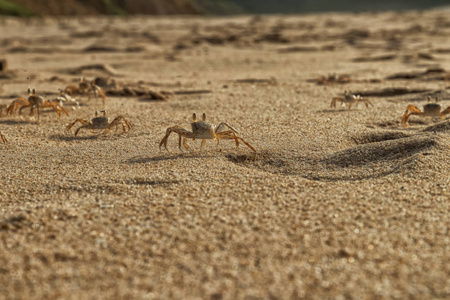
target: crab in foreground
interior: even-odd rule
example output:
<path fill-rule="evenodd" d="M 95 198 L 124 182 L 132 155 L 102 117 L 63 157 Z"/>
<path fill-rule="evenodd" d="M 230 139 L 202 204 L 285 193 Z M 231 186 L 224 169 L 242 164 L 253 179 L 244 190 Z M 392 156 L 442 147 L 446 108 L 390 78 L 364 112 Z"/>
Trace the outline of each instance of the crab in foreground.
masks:
<path fill-rule="evenodd" d="M 116 127 L 122 125 L 123 132 L 127 132 L 126 127 L 128 128 L 128 131 L 131 130 L 131 123 L 123 116 L 117 116 L 110 124 L 106 115 L 106 111 L 101 111 L 103 114 L 103 116 L 98 116 L 98 112 L 96 110 L 95 117 L 90 121 L 83 119 L 77 119 L 66 127 L 68 131 L 78 122 L 82 124 L 75 132 L 75 137 L 82 128 L 91 130 L 104 129 L 104 133 L 108 133 L 112 127 Z"/>
<path fill-rule="evenodd" d="M 441 119 L 445 118 L 446 114 L 450 114 L 450 106 L 445 109 L 446 110 L 440 111 L 442 110 L 442 106 L 439 102 L 439 97 L 436 97 L 435 102 L 435 103 L 431 102 L 431 96 L 428 96 L 428 103 L 423 106 L 423 112 L 417 107 L 413 105 L 408 105 L 406 110 L 402 118 L 401 122 L 403 126 L 407 126 L 407 122 L 408 118 L 412 115 L 417 115 L 423 117 L 438 117 Z"/>
<path fill-rule="evenodd" d="M 57 113 L 60 118 L 61 114 L 61 111 L 65 113 L 68 116 L 67 112 L 59 103 L 51 101 L 46 100 L 41 96 L 37 96 L 35 89 L 28 89 L 28 95 L 27 99 L 20 97 L 12 102 L 7 109 L 7 114 L 10 115 L 15 112 L 19 109 L 19 114 L 21 114 L 22 110 L 26 108 L 30 108 L 30 116 L 36 111 L 38 120 L 40 115 L 40 108 L 51 108 Z"/>
<path fill-rule="evenodd" d="M 95 84 L 95 81 L 89 81 L 82 77 L 78 85 L 71 85 L 67 86 L 64 90 L 64 94 L 65 93 L 71 96 L 78 95 L 86 95 L 88 96 L 88 100 L 90 100 L 92 94 L 94 94 L 96 100 L 99 95 L 102 99 L 104 105 L 106 102 L 106 94 L 104 90 L 99 86 Z"/>
<path fill-rule="evenodd" d="M 6 144 L 7 140 L 1 132 L 0 133 L 0 138 L 4 144 L 5 142 Z"/>
<path fill-rule="evenodd" d="M 166 134 L 159 144 L 161 151 L 161 146 L 164 146 L 168 152 L 167 143 L 169 137 L 172 132 L 178 134 L 179 140 L 179 148 L 182 152 L 181 144 L 187 149 L 189 149 L 187 139 L 202 139 L 201 147 L 203 147 L 205 143 L 206 139 L 211 139 L 216 140 L 218 146 L 220 140 L 226 139 L 230 140 L 234 140 L 236 144 L 236 148 L 238 148 L 240 140 L 253 151 L 256 153 L 256 150 L 248 143 L 243 139 L 237 135 L 238 133 L 236 129 L 235 129 L 227 123 L 223 122 L 216 126 L 206 122 L 206 115 L 207 114 L 203 113 L 201 121 L 197 121 L 197 117 L 195 113 L 193 115 L 193 122 L 191 123 L 192 131 L 189 131 L 178 126 L 169 127 L 166 131 Z"/>
<path fill-rule="evenodd" d="M 348 103 L 348 108 L 349 110 L 354 103 L 356 107 L 360 102 L 361 102 L 365 104 L 367 109 L 369 106 L 373 106 L 373 104 L 366 98 L 364 98 L 359 95 L 352 94 L 351 91 L 345 91 L 344 93 L 344 97 L 334 97 L 332 100 L 330 107 L 332 108 L 336 108 L 336 102 L 340 102 L 342 107 L 344 107 L 346 103 L 347 105 Z"/>

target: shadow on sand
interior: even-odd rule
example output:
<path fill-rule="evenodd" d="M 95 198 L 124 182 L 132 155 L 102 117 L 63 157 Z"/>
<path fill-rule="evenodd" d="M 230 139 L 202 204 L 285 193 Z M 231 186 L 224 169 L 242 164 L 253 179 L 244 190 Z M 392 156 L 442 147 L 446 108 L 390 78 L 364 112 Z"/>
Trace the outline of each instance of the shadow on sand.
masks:
<path fill-rule="evenodd" d="M 157 156 L 150 157 L 144 156 L 140 156 L 131 158 L 124 161 L 126 163 L 132 164 L 153 162 L 164 161 L 180 159 L 205 158 L 210 157 L 214 157 L 214 155 L 201 153 L 183 153 L 185 152 L 177 154 L 171 155 L 170 153 Z"/>
<path fill-rule="evenodd" d="M 98 138 L 103 136 L 100 134 L 88 136 L 83 136 L 65 135 L 58 134 L 56 135 L 52 135 L 48 138 L 52 140 L 68 141 L 87 140 L 95 140 L 100 139 Z"/>
<path fill-rule="evenodd" d="M 36 124 L 36 122 L 34 121 L 28 120 L 30 121 L 24 120 L 17 120 L 11 119 L 9 120 L 0 120 L 0 124 L 7 125 L 11 125 L 28 124 Z"/>

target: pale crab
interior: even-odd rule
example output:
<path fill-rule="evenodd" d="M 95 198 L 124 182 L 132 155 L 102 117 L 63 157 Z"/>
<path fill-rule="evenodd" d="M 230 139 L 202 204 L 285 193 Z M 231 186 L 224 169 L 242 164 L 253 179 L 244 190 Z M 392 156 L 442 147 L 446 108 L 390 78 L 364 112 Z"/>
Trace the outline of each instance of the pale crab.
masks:
<path fill-rule="evenodd" d="M 366 98 L 364 98 L 359 95 L 354 95 L 356 94 L 351 93 L 351 91 L 345 91 L 344 93 L 344 97 L 334 97 L 332 100 L 330 107 L 332 108 L 336 108 L 336 102 L 340 102 L 341 103 L 341 107 L 344 107 L 346 103 L 347 105 L 348 103 L 348 108 L 349 110 L 354 103 L 356 107 L 360 102 L 365 103 L 366 107 L 373 106 L 373 104 Z"/>
<path fill-rule="evenodd" d="M 86 95 L 88 96 L 88 100 L 90 100 L 92 94 L 94 94 L 96 100 L 99 95 L 102 99 L 104 105 L 106 102 L 106 94 L 104 90 L 100 86 L 96 85 L 94 79 L 93 81 L 89 81 L 87 80 L 83 77 L 81 77 L 78 85 L 71 85 L 67 86 L 64 90 L 65 93 L 72 96 L 75 95 L 79 95 L 83 96 Z"/>
<path fill-rule="evenodd" d="M 59 89 L 60 95 L 51 102 L 55 102 L 62 106 L 65 105 L 71 105 L 73 110 L 78 109 L 80 108 L 80 104 L 77 100 L 77 99 L 73 97 L 68 93 L 61 89 Z"/>
<path fill-rule="evenodd" d="M 4 144 L 5 142 L 6 144 L 7 140 L 4 135 L 0 132 L 0 138 Z"/>
<path fill-rule="evenodd" d="M 61 111 L 68 115 L 67 111 L 57 102 L 49 101 L 45 99 L 41 96 L 37 96 L 35 89 L 28 89 L 28 95 L 27 99 L 20 97 L 15 100 L 8 106 L 7 110 L 7 114 L 10 115 L 15 112 L 19 109 L 19 114 L 21 114 L 22 110 L 26 108 L 30 108 L 30 116 L 36 111 L 38 120 L 40 115 L 40 108 L 47 108 L 51 107 L 56 113 L 57 111 L 59 118 L 61 115 Z"/>
<path fill-rule="evenodd" d="M 82 124 L 75 132 L 75 137 L 81 129 L 88 129 L 93 130 L 104 129 L 104 133 L 108 133 L 112 127 L 116 127 L 122 124 L 123 132 L 127 132 L 126 127 L 128 128 L 128 131 L 131 130 L 131 123 L 123 116 L 117 116 L 113 121 L 109 123 L 109 121 L 106 115 L 106 111 L 101 111 L 103 114 L 103 116 L 98 116 L 98 112 L 96 110 L 95 117 L 90 121 L 83 119 L 77 119 L 66 127 L 68 131 L 78 122 Z"/>
<path fill-rule="evenodd" d="M 211 139 L 216 140 L 218 146 L 220 140 L 226 139 L 230 140 L 234 140 L 236 144 L 236 148 L 238 148 L 240 140 L 253 151 L 256 153 L 256 150 L 248 143 L 243 139 L 237 135 L 239 132 L 227 123 L 223 122 L 216 126 L 206 122 L 206 115 L 207 114 L 203 113 L 201 121 L 197 121 L 197 117 L 195 113 L 193 115 L 193 122 L 191 123 L 192 131 L 189 131 L 178 126 L 171 127 L 166 130 L 166 134 L 159 145 L 161 151 L 161 145 L 165 147 L 168 152 L 167 143 L 169 137 L 172 132 L 178 134 L 179 140 L 179 148 L 182 152 L 181 144 L 187 149 L 189 149 L 187 139 L 202 139 L 201 147 L 203 147 L 205 143 L 206 139 Z"/>
<path fill-rule="evenodd" d="M 408 105 L 406 110 L 403 116 L 401 121 L 402 125 L 406 127 L 407 125 L 408 118 L 412 115 L 417 115 L 423 117 L 438 117 L 441 119 L 445 118 L 446 114 L 450 114 L 450 106 L 445 109 L 446 110 L 440 111 L 442 110 L 442 106 L 439 102 L 439 97 L 435 97 L 435 103 L 431 102 L 431 96 L 428 96 L 428 103 L 423 106 L 423 112 L 417 107 L 413 105 Z"/>

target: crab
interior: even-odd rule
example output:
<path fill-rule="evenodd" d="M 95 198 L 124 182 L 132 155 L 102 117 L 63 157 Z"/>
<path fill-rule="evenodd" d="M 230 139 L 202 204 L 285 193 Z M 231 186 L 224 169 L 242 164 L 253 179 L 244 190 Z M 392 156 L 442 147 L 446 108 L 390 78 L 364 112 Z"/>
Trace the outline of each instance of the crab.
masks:
<path fill-rule="evenodd" d="M 4 144 L 5 142 L 6 144 L 7 140 L 1 132 L 0 133 L 0 138 Z"/>
<path fill-rule="evenodd" d="M 90 100 L 92 94 L 94 94 L 96 100 L 99 95 L 102 99 L 104 105 L 106 102 L 106 95 L 104 89 L 99 86 L 95 84 L 95 81 L 89 81 L 87 80 L 83 77 L 81 77 L 78 86 L 76 85 L 71 85 L 67 86 L 64 90 L 65 93 L 71 96 L 76 95 L 86 95 L 88 96 L 88 100 Z"/>
<path fill-rule="evenodd" d="M 374 105 L 366 98 L 364 98 L 359 95 L 354 95 L 356 94 L 351 93 L 351 91 L 345 91 L 344 93 L 344 97 L 334 97 L 332 100 L 330 107 L 332 108 L 336 108 L 336 102 L 341 102 L 341 106 L 344 107 L 347 102 L 348 104 L 348 109 L 351 109 L 351 107 L 354 103 L 356 107 L 357 106 L 359 102 L 363 102 L 366 106 L 366 108 Z"/>
<path fill-rule="evenodd" d="M 74 110 L 81 107 L 78 101 L 68 93 L 61 89 L 59 89 L 60 95 L 51 102 L 55 102 L 62 106 L 65 104 L 63 103 L 69 103 L 72 105 L 72 109 L 74 109 Z"/>
<path fill-rule="evenodd" d="M 35 89 L 28 89 L 28 95 L 27 99 L 20 97 L 15 100 L 8 106 L 7 110 L 7 114 L 10 115 L 15 112 L 19 109 L 19 114 L 21 114 L 22 110 L 29 107 L 30 109 L 30 115 L 32 115 L 36 109 L 38 119 L 39 121 L 40 112 L 40 108 L 44 108 L 49 107 L 53 108 L 54 111 L 57 112 L 59 117 L 61 116 L 61 111 L 65 113 L 68 117 L 69 114 L 67 112 L 59 103 L 51 101 L 46 100 L 42 97 L 36 95 Z"/>
<path fill-rule="evenodd" d="M 190 149 L 187 143 L 187 139 L 202 139 L 201 147 L 203 147 L 205 143 L 206 139 L 211 139 L 216 140 L 218 146 L 220 140 L 225 139 L 230 139 L 234 140 L 236 144 L 236 148 L 238 148 L 240 140 L 253 151 L 256 153 L 256 150 L 248 143 L 243 139 L 237 135 L 239 132 L 227 123 L 223 122 L 216 126 L 206 122 L 206 115 L 207 114 L 203 113 L 201 121 L 197 121 L 197 117 L 195 113 L 193 115 L 193 122 L 191 123 L 192 131 L 189 131 L 178 126 L 169 127 L 166 131 L 166 134 L 159 144 L 160 150 L 163 145 L 168 152 L 167 143 L 169 137 L 172 132 L 178 134 L 179 140 L 179 149 L 183 152 L 181 145 L 183 145 L 186 149 Z"/>
<path fill-rule="evenodd" d="M 75 132 L 75 137 L 81 129 L 89 129 L 93 130 L 100 129 L 104 129 L 104 133 L 108 133 L 112 127 L 116 126 L 116 130 L 118 125 L 122 125 L 123 132 L 127 132 L 126 127 L 128 127 L 128 131 L 131 130 L 131 123 L 123 116 L 117 116 L 110 124 L 106 115 L 106 111 L 101 111 L 103 114 L 103 116 L 98 116 L 98 112 L 96 110 L 95 117 L 90 121 L 83 119 L 77 119 L 66 127 L 67 132 L 78 122 L 82 124 Z"/>
<path fill-rule="evenodd" d="M 435 97 L 435 103 L 431 103 L 431 96 L 428 96 L 428 103 L 423 106 L 423 112 L 417 107 L 413 105 L 408 105 L 406 110 L 402 118 L 401 122 L 404 127 L 406 127 L 408 118 L 412 115 L 417 115 L 423 117 L 438 117 L 441 119 L 445 118 L 446 114 L 450 114 L 450 106 L 445 109 L 446 110 L 440 111 L 442 110 L 442 106 L 439 102 L 439 97 Z"/>

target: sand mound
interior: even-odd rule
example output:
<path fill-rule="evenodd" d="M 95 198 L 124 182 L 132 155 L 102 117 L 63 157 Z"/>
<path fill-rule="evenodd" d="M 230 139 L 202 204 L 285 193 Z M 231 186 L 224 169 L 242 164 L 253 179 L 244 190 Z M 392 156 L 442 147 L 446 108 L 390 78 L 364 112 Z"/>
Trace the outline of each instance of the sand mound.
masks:
<path fill-rule="evenodd" d="M 422 130 L 425 132 L 446 132 L 450 131 L 450 120 L 446 121 L 431 125 Z"/>
<path fill-rule="evenodd" d="M 427 156 L 434 156 L 437 152 L 448 151 L 448 142 L 446 137 L 433 134 L 420 134 L 411 136 L 401 132 L 389 132 L 366 134 L 353 138 L 358 142 L 355 146 L 320 158 L 294 157 L 278 154 L 268 151 L 263 152 L 255 157 L 248 155 L 227 155 L 230 161 L 250 167 L 255 167 L 268 172 L 290 175 L 299 175 L 307 179 L 323 181 L 350 180 L 349 181 L 375 178 L 395 173 L 414 177 L 417 172 L 423 176 L 427 162 Z"/>

